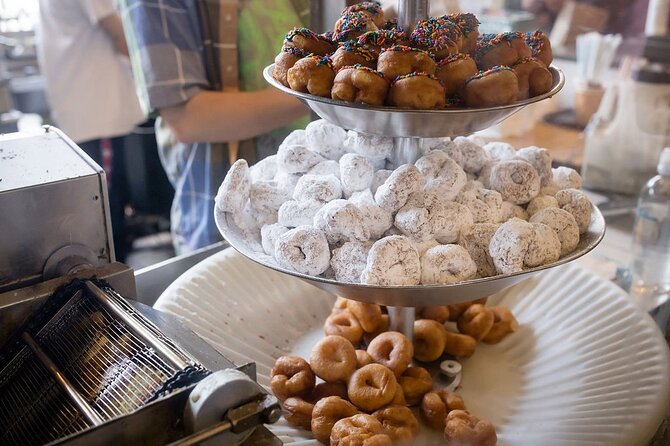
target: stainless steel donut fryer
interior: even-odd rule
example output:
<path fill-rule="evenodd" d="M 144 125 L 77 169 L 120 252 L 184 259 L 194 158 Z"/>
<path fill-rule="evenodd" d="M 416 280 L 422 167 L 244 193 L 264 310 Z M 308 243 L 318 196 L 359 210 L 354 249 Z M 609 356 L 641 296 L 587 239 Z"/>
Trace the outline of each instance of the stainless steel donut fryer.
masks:
<path fill-rule="evenodd" d="M 133 270 L 114 260 L 104 171 L 57 129 L 48 127 L 34 134 L 10 134 L 0 136 L 0 325 L 0 445 L 179 444 L 206 444 L 236 445 L 248 437 L 245 444 L 282 444 L 262 424 L 277 421 L 280 413 L 278 402 L 256 383 L 255 363 L 235 366 L 173 317 L 132 300 L 137 295 Z M 221 389 L 221 373 L 246 383 L 246 392 L 233 398 L 211 392 Z M 202 420 L 207 408 L 209 412 L 207 422 Z M 201 400 L 197 407 L 190 403 Z"/>
<path fill-rule="evenodd" d="M 319 116 L 341 127 L 367 133 L 394 137 L 395 147 L 392 161 L 395 166 L 415 162 L 419 158 L 421 138 L 468 135 L 496 124 L 528 105 L 551 97 L 561 90 L 565 82 L 564 74 L 552 65 L 553 84 L 549 92 L 511 105 L 477 109 L 409 110 L 390 107 L 376 107 L 333 100 L 294 91 L 277 82 L 272 76 L 273 64 L 264 69 L 264 77 L 271 85 L 299 99 Z M 260 264 L 280 272 L 297 277 L 334 294 L 356 300 L 387 305 L 391 321 L 391 329 L 402 332 L 412 339 L 415 307 L 443 305 L 467 301 L 493 294 L 546 269 L 558 266 L 579 258 L 594 249 L 603 238 L 605 230 L 605 221 L 595 205 L 587 234 L 583 234 L 577 249 L 557 262 L 517 273 L 471 280 L 449 285 L 385 287 L 346 283 L 323 278 L 304 275 L 281 267 L 270 256 L 266 256 L 256 243 L 249 240 L 235 224 L 230 216 L 215 209 L 216 223 L 222 235 L 239 252 Z M 404 29 L 411 30 L 418 21 L 429 16 L 429 0 L 398 0 L 398 25 Z"/>

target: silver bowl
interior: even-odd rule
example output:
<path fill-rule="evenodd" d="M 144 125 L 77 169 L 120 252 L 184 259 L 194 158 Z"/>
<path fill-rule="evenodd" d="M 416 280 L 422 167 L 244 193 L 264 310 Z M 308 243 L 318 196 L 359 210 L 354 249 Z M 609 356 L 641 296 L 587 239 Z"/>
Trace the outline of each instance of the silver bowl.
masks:
<path fill-rule="evenodd" d="M 487 128 L 496 124 L 528 105 L 551 97 L 561 90 L 565 82 L 565 78 L 561 70 L 554 67 L 549 67 L 553 77 L 552 88 L 547 93 L 505 106 L 472 109 L 414 110 L 391 107 L 379 107 L 334 100 L 292 90 L 272 78 L 274 63 L 264 69 L 263 74 L 265 78 L 272 86 L 296 97 L 302 101 L 318 115 L 332 123 L 344 128 L 366 133 L 377 134 L 392 137 L 417 138 L 438 137 L 468 135 Z"/>
<path fill-rule="evenodd" d="M 545 270 L 562 265 L 581 257 L 595 248 L 605 235 L 605 221 L 598 208 L 593 206 L 591 221 L 587 232 L 581 235 L 579 244 L 573 252 L 561 258 L 556 262 L 512 274 L 504 274 L 491 277 L 474 279 L 449 285 L 439 285 L 388 287 L 349 283 L 302 274 L 279 266 L 274 259 L 263 252 L 259 242 L 248 237 L 236 226 L 230 214 L 215 210 L 215 220 L 220 233 L 235 249 L 248 258 L 270 269 L 302 279 L 317 287 L 336 295 L 360 301 L 398 307 L 436 306 L 452 304 L 489 296 Z"/>

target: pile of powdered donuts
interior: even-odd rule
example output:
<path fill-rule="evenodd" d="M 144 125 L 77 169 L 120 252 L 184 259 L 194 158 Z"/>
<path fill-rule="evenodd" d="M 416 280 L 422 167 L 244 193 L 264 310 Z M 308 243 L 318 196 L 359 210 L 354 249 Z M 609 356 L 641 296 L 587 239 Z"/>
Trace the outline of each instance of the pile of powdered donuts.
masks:
<path fill-rule="evenodd" d="M 432 375 L 424 366 L 442 359 L 444 353 L 456 358 L 467 358 L 473 355 L 478 342 L 496 344 L 518 329 L 518 322 L 509 309 L 499 306 L 485 307 L 486 299 L 446 306 L 418 308 L 413 330 L 413 342 L 401 333 L 389 330 L 389 317 L 383 306 L 338 298 L 324 325 L 325 337 L 314 345 L 308 358 L 291 355 L 278 357 L 271 371 L 270 387 L 273 394 L 280 400 L 284 417 L 290 425 L 310 431 L 315 439 L 326 445 L 413 445 L 420 431 L 419 417 L 431 429 L 443 432 L 445 445 L 492 446 L 498 441 L 495 427 L 489 422 L 468 411 L 463 398 L 454 391 L 434 385 Z"/>
<path fill-rule="evenodd" d="M 554 262 L 575 250 L 590 224 L 592 205 L 581 189 L 581 177 L 575 170 L 565 167 L 552 168 L 549 152 L 544 148 L 528 147 L 517 150 L 502 142 L 485 143 L 477 137 L 433 138 L 422 140 L 423 154 L 414 164 L 406 164 L 394 169 L 386 169 L 394 146 L 392 138 L 347 131 L 324 120 L 310 122 L 305 130 L 294 130 L 282 143 L 275 154 L 249 167 L 244 159 L 234 163 L 220 187 L 216 199 L 217 211 L 227 214 L 259 256 L 271 260 L 284 269 L 343 282 L 383 286 L 445 285 L 473 279 L 518 272 Z"/>
<path fill-rule="evenodd" d="M 550 41 L 542 31 L 528 33 L 514 32 L 479 35 L 479 22 L 473 14 L 463 13 L 434 17 L 419 21 L 411 34 L 399 29 L 395 21 L 387 21 L 383 10 L 378 2 L 363 2 L 346 8 L 335 24 L 332 32 L 318 34 L 307 28 L 296 28 L 287 33 L 280 52 L 276 57 L 272 75 L 274 79 L 293 90 L 343 101 L 379 106 L 385 105 L 411 109 L 474 108 L 507 105 L 549 92 L 553 84 L 553 76 L 548 68 L 553 59 Z"/>

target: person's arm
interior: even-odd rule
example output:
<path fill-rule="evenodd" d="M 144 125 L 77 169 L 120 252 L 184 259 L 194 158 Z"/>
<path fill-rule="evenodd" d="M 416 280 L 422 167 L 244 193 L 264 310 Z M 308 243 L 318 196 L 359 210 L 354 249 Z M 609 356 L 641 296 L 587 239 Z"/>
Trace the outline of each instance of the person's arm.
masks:
<path fill-rule="evenodd" d="M 129 54 L 123 28 L 122 22 L 118 14 L 115 12 L 99 20 L 98 24 L 105 33 L 110 41 L 116 53 L 123 55 L 127 57 Z"/>
<path fill-rule="evenodd" d="M 160 114 L 177 139 L 182 143 L 205 142 L 225 142 L 252 138 L 289 123 L 307 113 L 307 109 L 299 100 L 276 89 L 271 88 L 252 92 L 231 92 L 201 91 L 182 104 L 160 109 Z"/>

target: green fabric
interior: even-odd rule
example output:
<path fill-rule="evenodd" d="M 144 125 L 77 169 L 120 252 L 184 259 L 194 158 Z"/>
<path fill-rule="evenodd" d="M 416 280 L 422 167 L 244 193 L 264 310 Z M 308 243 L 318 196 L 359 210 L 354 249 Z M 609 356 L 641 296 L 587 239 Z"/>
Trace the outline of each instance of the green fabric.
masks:
<path fill-rule="evenodd" d="M 263 69 L 274 61 L 275 56 L 280 50 L 285 34 L 294 27 L 309 26 L 309 0 L 241 0 L 241 7 L 239 16 L 238 39 L 240 89 L 244 91 L 252 91 L 270 87 L 261 74 Z M 289 131 L 298 128 L 304 128 L 310 119 L 304 118 L 293 122 L 287 126 L 270 132 L 271 140 L 280 142 Z M 260 140 L 256 139 L 260 157 L 267 154 L 268 147 L 261 147 Z M 263 146 L 273 143 L 265 138 L 261 138 Z M 276 150 L 276 144 L 273 149 Z"/>

